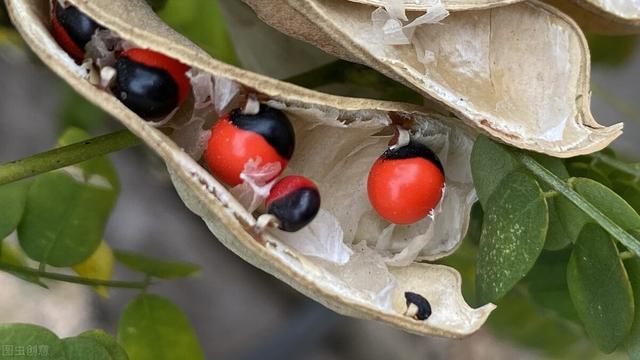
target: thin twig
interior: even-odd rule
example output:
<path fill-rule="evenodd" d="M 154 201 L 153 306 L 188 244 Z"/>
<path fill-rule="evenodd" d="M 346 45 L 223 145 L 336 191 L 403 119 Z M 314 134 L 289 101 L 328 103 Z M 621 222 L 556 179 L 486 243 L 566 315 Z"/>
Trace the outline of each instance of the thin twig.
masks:
<path fill-rule="evenodd" d="M 94 138 L 51 150 L 11 162 L 0 165 L 0 185 L 4 185 L 10 183 L 30 177 L 72 165 L 97 157 L 138 145 L 141 141 L 128 130 L 123 130 L 117 132 Z"/>
<path fill-rule="evenodd" d="M 120 281 L 110 280 L 94 279 L 49 272 L 22 266 L 7 263 L 0 261 L 0 270 L 8 272 L 37 277 L 59 281 L 84 285 L 91 286 L 102 286 L 114 288 L 133 289 L 145 289 L 152 283 L 148 281 L 136 282 Z"/>

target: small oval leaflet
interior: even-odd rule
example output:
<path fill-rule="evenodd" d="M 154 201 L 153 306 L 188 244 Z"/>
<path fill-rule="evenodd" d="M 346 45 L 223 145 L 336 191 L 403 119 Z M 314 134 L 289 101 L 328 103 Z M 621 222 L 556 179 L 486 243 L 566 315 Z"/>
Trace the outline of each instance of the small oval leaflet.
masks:
<path fill-rule="evenodd" d="M 548 207 L 539 185 L 531 175 L 518 171 L 505 177 L 499 187 L 502 191 L 494 193 L 485 209 L 485 215 L 479 250 L 476 276 L 477 296 L 479 301 L 483 303 L 496 301 L 506 294 L 510 289 L 522 279 L 533 266 L 543 248 L 548 227 Z"/>
<path fill-rule="evenodd" d="M 567 268 L 567 279 L 569 292 L 577 313 L 589 336 L 604 353 L 612 353 L 627 337 L 632 325 L 634 310 L 633 294 L 629 279 L 621 261 L 615 244 L 608 234 L 599 226 L 595 224 L 587 224 L 582 230 L 576 243 Z"/>

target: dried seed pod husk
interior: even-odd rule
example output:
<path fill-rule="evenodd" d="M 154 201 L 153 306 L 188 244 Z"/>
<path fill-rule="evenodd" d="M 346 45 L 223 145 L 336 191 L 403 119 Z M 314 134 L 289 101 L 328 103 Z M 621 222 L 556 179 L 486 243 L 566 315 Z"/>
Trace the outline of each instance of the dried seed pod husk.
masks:
<path fill-rule="evenodd" d="M 441 0 L 442 5 L 448 10 L 452 11 L 475 10 L 486 9 L 494 7 L 503 6 L 519 2 L 525 0 Z M 411 11 L 421 11 L 432 6 L 437 1 L 431 0 L 404 0 L 404 9 Z M 375 6 L 385 6 L 397 0 L 347 0 L 353 2 Z"/>
<path fill-rule="evenodd" d="M 596 122 L 590 111 L 590 60 L 587 43 L 579 27 L 568 17 L 552 6 L 536 1 L 521 2 L 485 10 L 451 12 L 440 24 L 419 24 L 410 45 L 392 45 L 384 43 L 372 23 L 373 6 L 342 0 L 244 0 L 266 22 L 284 32 L 309 42 L 339 57 L 368 65 L 394 79 L 404 83 L 451 112 L 474 128 L 506 143 L 517 147 L 560 157 L 567 157 L 594 152 L 603 148 L 622 133 L 622 123 L 605 128 Z"/>
<path fill-rule="evenodd" d="M 571 16 L 587 31 L 605 34 L 635 34 L 640 33 L 640 4 L 635 0 L 543 0 L 546 2 L 555 6 Z"/>
<path fill-rule="evenodd" d="M 353 254 L 346 265 L 304 256 L 277 237 L 278 233 L 258 231 L 256 218 L 237 201 L 226 187 L 222 185 L 170 137 L 126 108 L 112 95 L 91 85 L 80 67 L 59 47 L 48 30 L 48 4 L 40 0 L 7 0 L 6 4 L 13 21 L 26 41 L 43 62 L 85 97 L 112 115 L 138 136 L 163 159 L 179 194 L 187 206 L 204 220 L 218 240 L 246 261 L 282 280 L 309 297 L 342 314 L 382 321 L 413 333 L 460 337 L 473 333 L 483 324 L 495 306 L 490 303 L 476 310 L 468 307 L 461 294 L 461 277 L 454 268 L 422 262 L 411 262 L 402 266 L 388 266 L 379 254 L 362 242 L 351 246 Z M 351 194 L 361 181 L 344 176 L 359 168 L 366 170 L 370 159 L 358 157 L 361 152 L 377 153 L 387 139 L 380 131 L 388 128 L 390 117 L 398 117 L 422 129 L 422 136 L 439 149 L 445 163 L 452 164 L 449 174 L 451 194 L 456 194 L 456 188 L 464 196 L 459 199 L 449 196 L 451 203 L 442 201 L 443 213 L 448 212 L 455 218 L 430 228 L 437 233 L 448 229 L 452 234 L 440 234 L 445 241 L 428 244 L 418 259 L 436 259 L 454 251 L 467 227 L 469 206 L 474 199 L 468 167 L 472 136 L 459 122 L 415 106 L 362 99 L 342 98 L 315 92 L 240 69 L 217 61 L 159 20 L 143 0 L 69 0 L 72 4 L 131 44 L 163 53 L 212 76 L 253 90 L 268 100 L 270 105 L 282 108 L 291 118 L 298 136 L 298 148 L 289 166 L 306 175 L 311 171 L 330 170 L 323 179 L 314 178 L 321 188 L 328 185 L 327 179 L 336 179 L 336 187 L 325 189 L 327 209 L 340 212 L 334 207 L 338 199 L 331 192 Z M 403 315 L 406 309 L 405 292 L 417 293 L 429 300 L 434 314 L 425 322 Z M 352 209 L 355 201 L 347 196 L 343 207 Z M 385 279 L 384 288 L 371 290 L 379 279 Z M 359 163 L 346 163 L 345 159 L 360 159 Z M 367 218 L 370 224 L 380 225 L 380 221 Z M 354 220 L 342 214 L 339 220 Z M 351 228 L 352 236 L 359 228 Z M 341 184 L 340 179 L 351 183 Z"/>

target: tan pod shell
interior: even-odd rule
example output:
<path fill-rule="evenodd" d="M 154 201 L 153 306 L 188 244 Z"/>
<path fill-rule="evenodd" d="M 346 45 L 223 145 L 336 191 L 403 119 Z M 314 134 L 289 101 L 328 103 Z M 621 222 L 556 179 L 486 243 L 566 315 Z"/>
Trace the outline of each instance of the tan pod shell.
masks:
<path fill-rule="evenodd" d="M 608 34 L 640 33 L 640 6 L 632 4 L 634 0 L 542 0 L 557 7 L 573 17 L 585 30 Z M 442 0 L 443 6 L 450 11 L 477 10 L 512 4 L 526 0 Z M 433 4 L 433 0 L 405 0 L 406 9 L 420 11 Z M 347 0 L 353 2 L 376 6 L 384 6 L 389 1 L 379 0 Z"/>
<path fill-rule="evenodd" d="M 525 0 L 442 0 L 442 4 L 446 9 L 451 11 L 474 10 L 485 9 L 494 7 L 503 6 L 519 2 Z M 407 10 L 423 10 L 431 4 L 433 4 L 433 0 L 405 0 L 404 2 Z M 382 0 L 347 0 L 350 1 L 375 6 L 383 6 L 388 3 L 388 1 Z"/>
<path fill-rule="evenodd" d="M 640 33 L 640 5 L 633 5 L 633 0 L 623 0 L 619 1 L 611 0 L 544 0 L 544 1 L 557 7 L 571 16 L 586 30 L 599 33 L 608 34 L 629 34 Z"/>
<path fill-rule="evenodd" d="M 453 113 L 471 126 L 510 145 L 560 157 L 567 157 L 594 152 L 605 147 L 622 133 L 622 124 L 604 128 L 595 121 L 590 110 L 590 59 L 586 41 L 579 27 L 569 18 L 553 7 L 537 1 L 523 2 L 487 10 L 453 12 L 440 24 L 420 25 L 422 46 L 434 56 L 426 65 L 420 62 L 412 45 L 385 45 L 376 37 L 371 21 L 373 7 L 343 0 L 245 0 L 264 21 L 284 32 L 309 42 L 339 57 L 365 64 L 413 88 Z"/>
<path fill-rule="evenodd" d="M 362 298 L 349 287 L 334 282 L 321 267 L 287 247 L 268 234 L 258 235 L 254 230 L 256 219 L 240 206 L 227 190 L 162 132 L 151 126 L 125 107 L 113 96 L 96 88 L 73 71 L 73 62 L 57 45 L 48 30 L 48 2 L 41 0 L 6 0 L 7 6 L 14 23 L 26 41 L 40 58 L 77 91 L 112 115 L 138 136 L 164 160 L 177 190 L 188 207 L 203 218 L 213 233 L 222 243 L 249 263 L 277 277 L 311 298 L 340 313 L 356 317 L 383 321 L 415 334 L 461 337 L 472 333 L 479 329 L 495 306 L 490 304 L 474 310 L 467 305 L 461 295 L 461 278 L 457 271 L 449 267 L 424 263 L 413 263 L 408 266 L 390 269 L 397 281 L 392 298 L 393 307 L 385 311 Z M 169 55 L 183 62 L 212 74 L 228 78 L 289 105 L 314 106 L 319 109 L 332 108 L 348 111 L 365 110 L 402 113 L 412 116 L 425 116 L 422 108 L 403 104 L 330 96 L 305 89 L 236 68 L 217 61 L 160 21 L 143 0 L 70 0 L 74 5 L 106 27 L 116 32 L 124 39 Z M 417 321 L 402 315 L 405 306 L 403 295 L 404 291 L 414 291 L 428 296 L 435 314 L 426 321 Z"/>

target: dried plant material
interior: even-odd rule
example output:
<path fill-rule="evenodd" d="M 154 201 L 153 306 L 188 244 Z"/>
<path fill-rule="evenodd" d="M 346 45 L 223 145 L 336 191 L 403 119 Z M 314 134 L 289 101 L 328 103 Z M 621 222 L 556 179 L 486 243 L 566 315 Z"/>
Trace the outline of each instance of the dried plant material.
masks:
<path fill-rule="evenodd" d="M 546 2 L 555 6 L 571 16 L 586 30 L 606 34 L 629 34 L 640 33 L 640 1 L 636 0 L 543 0 Z"/>
<path fill-rule="evenodd" d="M 226 246 L 250 263 L 278 277 L 303 293 L 338 312 L 357 317 L 381 320 L 413 333 L 460 337 L 472 333 L 482 325 L 494 307 L 490 304 L 474 310 L 462 300 L 459 274 L 452 268 L 412 262 L 403 267 L 390 267 L 375 249 L 375 243 L 357 242 L 358 226 L 362 219 L 345 212 L 353 195 L 347 192 L 340 203 L 340 188 L 362 185 L 339 171 L 347 169 L 357 177 L 365 170 L 370 157 L 361 154 L 380 154 L 387 137 L 378 134 L 390 125 L 391 114 L 414 124 L 411 130 L 440 155 L 444 164 L 451 164 L 449 188 L 458 188 L 469 197 L 474 197 L 470 182 L 469 160 L 471 136 L 456 120 L 436 114 L 425 113 L 423 108 L 403 104 L 336 97 L 315 92 L 242 70 L 216 61 L 160 21 L 143 0 L 75 0 L 69 1 L 127 42 L 168 55 L 192 67 L 193 96 L 167 121 L 167 128 L 174 128 L 172 138 L 130 111 L 108 92 L 95 87 L 54 41 L 48 30 L 48 7 L 40 0 L 8 0 L 7 5 L 15 24 L 27 42 L 45 63 L 88 99 L 111 114 L 147 143 L 165 162 L 179 194 L 189 208 L 204 219 L 214 235 Z M 272 106 L 280 106 L 291 119 L 299 136 L 298 148 L 288 168 L 312 178 L 327 195 L 323 208 L 339 222 L 344 237 L 350 236 L 355 242 L 327 243 L 312 250 L 293 244 L 289 247 L 275 232 L 258 233 L 256 218 L 219 182 L 197 162 L 210 115 L 223 110 L 218 104 L 242 103 L 249 88 Z M 449 204 L 444 202 L 442 211 L 457 212 L 463 216 L 450 221 L 445 218 L 433 224 L 433 228 L 451 229 L 452 233 L 424 247 L 425 253 L 411 255 L 438 258 L 455 249 L 467 226 L 468 210 L 464 202 Z M 438 307 L 427 321 L 419 321 L 404 315 L 405 309 L 396 308 L 395 303 L 405 298 L 398 290 L 410 287 L 412 291 L 433 298 Z M 340 238 L 339 231 L 323 226 L 315 235 L 330 240 Z M 328 144 L 319 136 L 329 133 L 336 144 Z M 321 151 L 314 154 L 311 150 L 322 145 Z M 345 185 L 333 178 L 352 181 Z M 363 276 L 373 272 L 379 275 L 374 278 Z M 365 208 L 361 200 L 358 207 Z"/>
<path fill-rule="evenodd" d="M 561 157 L 568 157 L 592 152 L 603 148 L 621 134 L 622 124 L 606 127 L 597 124 L 591 115 L 589 83 L 590 74 L 588 49 L 583 34 L 573 21 L 552 7 L 536 1 L 524 2 L 486 10 L 453 12 L 438 24 L 423 24 L 416 27 L 408 45 L 389 45 L 379 36 L 380 27 L 372 22 L 374 7 L 343 0 L 288 0 L 285 5 L 278 1 L 278 12 L 270 11 L 275 0 L 245 0 L 261 18 L 280 30 L 307 41 L 337 56 L 366 64 L 389 76 L 410 86 L 477 129 L 514 146 Z M 313 34 L 303 29 L 319 29 L 323 34 Z M 421 14 L 410 13 L 410 21 Z M 286 22 L 289 17 L 296 17 L 296 21 Z"/>
<path fill-rule="evenodd" d="M 441 3 L 448 11 L 475 10 L 484 9 L 512 4 L 524 0 L 344 0 L 380 7 L 387 7 L 394 4 L 398 9 L 401 5 L 406 11 L 424 11 L 424 10 L 434 6 L 434 4 Z"/>

